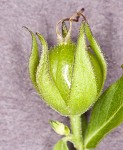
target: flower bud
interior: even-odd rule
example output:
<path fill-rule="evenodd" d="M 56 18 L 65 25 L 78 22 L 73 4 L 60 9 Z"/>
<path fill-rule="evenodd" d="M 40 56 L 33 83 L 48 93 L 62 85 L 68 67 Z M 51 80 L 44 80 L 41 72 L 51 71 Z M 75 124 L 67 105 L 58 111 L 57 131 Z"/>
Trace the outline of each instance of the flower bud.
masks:
<path fill-rule="evenodd" d="M 57 134 L 62 135 L 66 135 L 66 136 L 70 134 L 70 128 L 69 130 L 68 126 L 66 126 L 62 123 L 60 122 L 51 120 L 50 122 L 51 126 Z"/>
<path fill-rule="evenodd" d="M 29 63 L 29 67 L 30 77 L 34 85 L 41 96 L 47 104 L 57 111 L 63 115 L 67 116 L 74 115 L 78 115 L 82 114 L 89 109 L 92 105 L 98 98 L 101 93 L 106 77 L 106 63 L 103 55 L 101 52 L 100 47 L 93 36 L 88 24 L 85 20 L 81 25 L 78 39 L 76 44 L 70 40 L 65 40 L 65 36 L 61 43 L 55 46 L 48 51 L 48 47 L 47 43 L 43 37 L 43 36 L 37 33 L 39 39 L 42 44 L 42 51 L 41 56 L 39 61 L 38 51 L 38 47 L 35 35 L 31 31 L 32 37 L 32 53 L 30 57 Z M 89 43 L 89 47 L 87 46 L 86 39 Z M 91 50 L 88 50 L 90 46 Z M 67 39 L 68 38 L 66 34 Z"/>

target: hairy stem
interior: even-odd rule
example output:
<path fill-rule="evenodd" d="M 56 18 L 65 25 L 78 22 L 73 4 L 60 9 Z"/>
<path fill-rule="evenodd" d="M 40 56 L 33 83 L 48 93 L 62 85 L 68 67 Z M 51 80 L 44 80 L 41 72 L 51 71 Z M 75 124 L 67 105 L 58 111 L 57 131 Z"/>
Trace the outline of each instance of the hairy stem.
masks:
<path fill-rule="evenodd" d="M 77 150 L 84 150 L 83 141 L 82 131 L 82 127 L 81 116 L 76 115 L 74 116 L 70 116 L 70 120 L 71 128 L 74 139 L 74 146 L 76 149 Z"/>

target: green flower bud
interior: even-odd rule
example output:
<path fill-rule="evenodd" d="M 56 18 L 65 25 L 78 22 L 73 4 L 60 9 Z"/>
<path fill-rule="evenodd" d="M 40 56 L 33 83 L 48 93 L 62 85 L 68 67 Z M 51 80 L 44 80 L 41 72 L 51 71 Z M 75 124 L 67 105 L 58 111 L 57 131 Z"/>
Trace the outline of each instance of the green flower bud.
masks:
<path fill-rule="evenodd" d="M 38 46 L 35 35 L 30 31 L 32 36 L 32 53 L 30 57 L 29 63 L 29 67 L 30 77 L 34 85 L 41 96 L 47 104 L 57 111 L 63 115 L 67 116 L 74 115 L 78 115 L 82 114 L 89 109 L 92 105 L 98 98 L 101 93 L 106 77 L 106 71 L 107 69 L 105 60 L 103 55 L 101 52 L 100 47 L 93 36 L 88 24 L 85 20 L 81 25 L 78 40 L 76 44 L 71 41 L 68 35 L 70 35 L 70 31 L 68 31 L 64 32 L 64 37 L 60 37 L 60 43 L 49 50 L 48 49 L 48 45 L 43 36 L 37 33 L 39 39 L 42 44 L 42 51 L 40 59 L 38 53 Z M 89 43 L 89 47 L 87 46 L 86 39 Z M 89 49 L 90 46 L 91 52 Z"/>
<path fill-rule="evenodd" d="M 56 121 L 51 120 L 50 122 L 51 126 L 57 134 L 62 135 L 66 135 L 67 137 L 70 133 L 70 130 L 67 125 L 66 127 L 63 123 Z"/>

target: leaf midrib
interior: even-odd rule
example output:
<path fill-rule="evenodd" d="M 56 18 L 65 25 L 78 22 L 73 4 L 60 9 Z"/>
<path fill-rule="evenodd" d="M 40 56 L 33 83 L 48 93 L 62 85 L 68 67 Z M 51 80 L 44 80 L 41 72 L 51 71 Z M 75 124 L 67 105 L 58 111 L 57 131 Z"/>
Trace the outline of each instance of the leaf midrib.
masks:
<path fill-rule="evenodd" d="M 105 123 L 104 122 L 103 126 L 100 127 L 102 128 L 100 128 L 93 134 L 92 135 L 87 142 L 86 141 L 85 148 L 88 142 L 89 143 L 88 141 L 91 141 L 89 140 L 93 138 L 91 137 L 93 137 L 99 132 L 97 131 L 101 131 L 101 129 L 105 127 L 107 125 L 109 125 L 107 124 L 111 122 L 110 121 L 114 118 L 117 113 L 121 108 L 122 106 L 123 108 L 123 105 L 121 105 L 111 118 Z"/>

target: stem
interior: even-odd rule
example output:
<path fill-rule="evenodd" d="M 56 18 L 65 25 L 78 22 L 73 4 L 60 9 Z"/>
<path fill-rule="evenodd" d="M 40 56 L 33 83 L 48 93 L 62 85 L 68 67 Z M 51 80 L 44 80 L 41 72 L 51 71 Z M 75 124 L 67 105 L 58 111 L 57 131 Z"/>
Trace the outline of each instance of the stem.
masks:
<path fill-rule="evenodd" d="M 83 142 L 82 131 L 82 125 L 81 116 L 77 115 L 73 116 L 70 116 L 70 120 L 71 128 L 74 139 L 74 145 L 76 149 L 77 150 L 84 150 Z"/>

